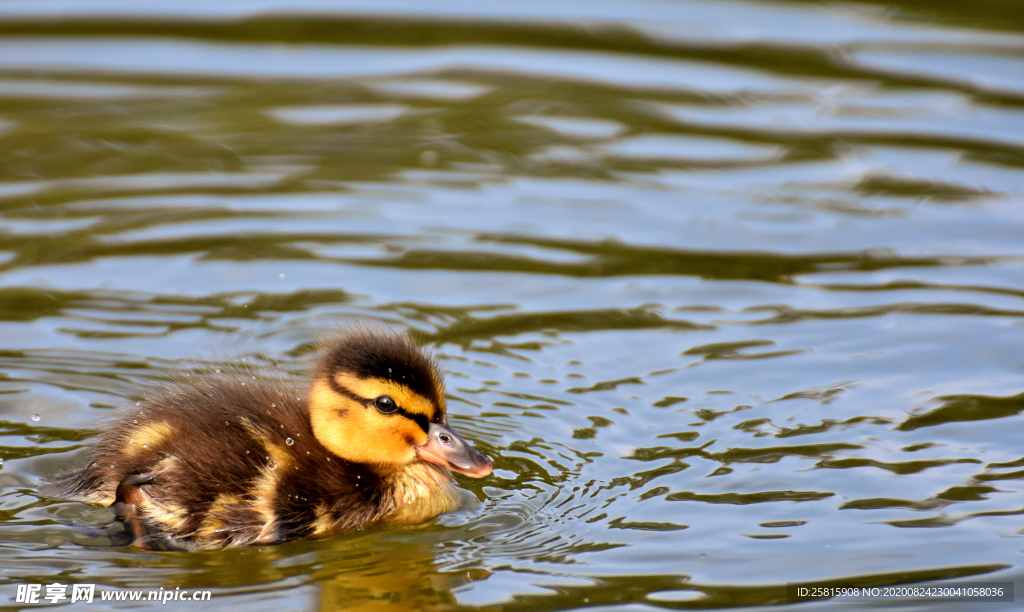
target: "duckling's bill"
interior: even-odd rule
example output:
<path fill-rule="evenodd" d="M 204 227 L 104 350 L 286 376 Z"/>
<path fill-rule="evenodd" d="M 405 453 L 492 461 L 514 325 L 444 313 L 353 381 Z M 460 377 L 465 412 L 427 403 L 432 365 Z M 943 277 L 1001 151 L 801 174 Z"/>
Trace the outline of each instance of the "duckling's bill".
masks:
<path fill-rule="evenodd" d="M 415 448 L 416 455 L 420 460 L 439 465 L 474 478 L 484 477 L 492 472 L 492 461 L 480 453 L 467 443 L 452 429 L 446 425 L 435 423 L 430 423 L 427 442 Z"/>

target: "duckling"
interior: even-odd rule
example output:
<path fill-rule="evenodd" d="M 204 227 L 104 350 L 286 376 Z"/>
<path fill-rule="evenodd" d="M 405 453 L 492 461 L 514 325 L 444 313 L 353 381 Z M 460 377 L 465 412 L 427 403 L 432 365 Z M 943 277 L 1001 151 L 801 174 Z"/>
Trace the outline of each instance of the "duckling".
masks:
<path fill-rule="evenodd" d="M 447 423 L 443 379 L 435 359 L 402 333 L 361 327 L 350 330 L 322 354 L 307 392 L 237 377 L 178 383 L 136 410 L 115 419 L 90 448 L 92 462 L 81 471 L 50 484 L 45 491 L 112 506 L 134 546 L 150 549 L 191 550 L 278 543 L 308 537 L 323 537 L 378 525 L 415 524 L 459 507 L 462 495 L 452 480 L 451 470 L 479 479 L 491 473 L 492 462 L 465 442 Z"/>

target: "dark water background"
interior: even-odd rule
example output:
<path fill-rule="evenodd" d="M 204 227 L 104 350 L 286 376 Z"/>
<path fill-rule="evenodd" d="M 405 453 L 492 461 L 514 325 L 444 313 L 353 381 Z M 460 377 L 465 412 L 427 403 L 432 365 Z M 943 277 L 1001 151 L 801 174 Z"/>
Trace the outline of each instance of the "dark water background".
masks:
<path fill-rule="evenodd" d="M 165 609 L 643 610 L 785 605 L 787 582 L 829 585 L 854 577 L 878 586 L 941 579 L 1017 581 L 1017 604 L 947 604 L 874 600 L 857 609 L 1009 610 L 1024 600 L 1024 13 L 1018 1 L 740 2 L 663 1 L 371 2 L 14 0 L 0 3 L 0 595 L 7 609 L 16 583 L 96 583 L 101 588 L 211 588 L 211 604 L 169 604 Z M 448 373 L 450 420 L 496 462 L 494 476 L 462 481 L 483 503 L 421 526 L 244 550 L 187 554 L 111 548 L 81 529 L 109 521 L 110 511 L 39 496 L 37 482 L 76 465 L 97 420 L 140 398 L 145 382 L 238 364 L 301 376 L 309 344 L 327 329 L 356 319 L 407 328 L 436 349 Z M 852 604 L 820 602 L 791 609 L 845 609 Z"/>

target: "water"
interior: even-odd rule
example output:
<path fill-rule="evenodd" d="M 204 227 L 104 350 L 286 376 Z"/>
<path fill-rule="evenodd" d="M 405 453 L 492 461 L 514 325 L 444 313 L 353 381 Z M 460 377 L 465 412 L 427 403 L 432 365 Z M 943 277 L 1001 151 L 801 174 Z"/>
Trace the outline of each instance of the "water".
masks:
<path fill-rule="evenodd" d="M 649 610 L 785 605 L 787 582 L 827 586 L 852 577 L 881 586 L 941 579 L 1013 581 L 1024 597 L 1024 455 L 1020 443 L 1024 403 L 1024 20 L 1016 3 L 612 2 L 418 3 L 124 2 L 33 0 L 0 4 L 0 542 L 4 597 L 20 583 L 96 583 L 99 589 L 212 589 L 210 603 L 170 602 L 167 609 Z M 111 511 L 38 495 L 38 481 L 82 464 L 81 450 L 103 417 L 144 398 L 145 384 L 242 365 L 263 376 L 303 375 L 311 341 L 353 319 L 410 329 L 442 357 L 452 425 L 496 462 L 492 477 L 461 481 L 482 503 L 424 525 L 272 547 L 184 554 L 112 548 L 93 529 L 111 519 Z M 974 610 L 978 604 L 875 599 L 863 607 Z M 817 602 L 801 609 L 842 609 L 841 602 Z"/>

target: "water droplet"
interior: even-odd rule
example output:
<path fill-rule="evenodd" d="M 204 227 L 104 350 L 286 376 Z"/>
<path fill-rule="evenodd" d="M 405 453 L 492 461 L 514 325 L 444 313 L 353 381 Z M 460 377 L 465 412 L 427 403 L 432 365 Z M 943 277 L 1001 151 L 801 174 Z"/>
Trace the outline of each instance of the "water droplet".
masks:
<path fill-rule="evenodd" d="M 284 428 L 284 425 L 282 424 L 279 426 L 282 428 Z"/>
<path fill-rule="evenodd" d="M 143 446 L 145 448 L 150 448 L 147 446 L 149 445 L 144 443 Z"/>
<path fill-rule="evenodd" d="M 251 453 L 250 452 L 249 450 L 246 450 L 246 453 L 247 455 Z"/>
<path fill-rule="evenodd" d="M 307 450 L 306 453 L 307 455 L 311 454 L 310 451 Z"/>
<path fill-rule="evenodd" d="M 268 456 L 266 456 L 265 459 L 269 461 L 270 457 Z"/>
<path fill-rule="evenodd" d="M 37 422 L 41 420 L 41 418 L 39 414 L 34 414 L 31 416 L 31 420 Z"/>
<path fill-rule="evenodd" d="M 136 419 L 132 421 L 134 422 L 132 423 L 137 424 L 138 422 L 138 420 Z"/>
<path fill-rule="evenodd" d="M 216 373 L 220 373 L 222 371 L 219 369 L 220 368 L 216 369 L 215 370 Z"/>
<path fill-rule="evenodd" d="M 276 408 L 276 403 L 272 403 L 272 407 L 275 408 Z"/>
<path fill-rule="evenodd" d="M 271 461 L 268 465 L 268 466 L 270 470 L 274 470 L 278 467 L 278 463 L 275 461 Z"/>
<path fill-rule="evenodd" d="M 285 273 L 280 273 L 279 276 L 279 278 L 285 278 Z"/>
<path fill-rule="evenodd" d="M 268 415 L 272 413 L 270 412 L 272 411 L 268 410 L 266 411 Z"/>
<path fill-rule="evenodd" d="M 134 444 L 134 440 L 131 440 L 130 438 L 129 443 L 130 444 Z"/>
<path fill-rule="evenodd" d="M 225 425 L 229 425 L 229 422 L 227 421 L 225 421 Z"/>
<path fill-rule="evenodd" d="M 291 446 L 294 444 L 294 440 L 290 437 L 287 437 L 286 440 L 286 445 Z"/>
<path fill-rule="evenodd" d="M 137 406 L 140 406 L 141 404 L 141 402 L 137 402 L 139 401 L 135 402 L 136 407 Z"/>

